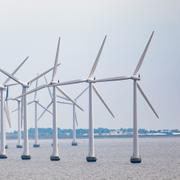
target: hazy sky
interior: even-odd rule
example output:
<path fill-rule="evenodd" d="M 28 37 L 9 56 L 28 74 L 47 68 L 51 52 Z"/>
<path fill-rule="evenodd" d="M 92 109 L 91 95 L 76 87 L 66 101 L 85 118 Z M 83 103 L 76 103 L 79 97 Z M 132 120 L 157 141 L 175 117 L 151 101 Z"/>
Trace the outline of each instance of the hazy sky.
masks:
<path fill-rule="evenodd" d="M 147 41 L 152 31 L 155 30 L 155 34 L 140 72 L 141 76 L 141 85 L 160 116 L 159 121 L 153 114 L 139 93 L 138 94 L 138 121 L 139 127 L 150 129 L 169 128 L 180 128 L 180 49 L 180 0 L 132 0 L 98 0 L 78 0 L 74 1 L 64 0 L 33 0 L 29 1 L 19 0 L 0 0 L 0 67 L 10 72 L 27 56 L 31 56 L 29 60 L 17 74 L 16 76 L 23 81 L 29 80 L 39 73 L 47 69 L 53 65 L 58 37 L 61 36 L 60 59 L 62 64 L 58 71 L 56 78 L 62 81 L 80 78 L 87 78 L 102 41 L 107 33 L 107 40 L 99 63 L 95 73 L 96 78 L 100 78 L 124 75 L 132 75 L 136 65 Z M 116 116 L 116 120 L 113 120 L 95 95 L 93 101 L 95 127 L 107 127 L 111 128 L 132 127 L 132 105 L 133 81 L 129 81 L 96 84 L 96 86 Z M 72 128 L 72 108 L 64 105 L 58 105 L 58 127 L 65 128 Z M 84 114 L 77 110 L 79 127 L 88 128 L 88 96 L 87 92 L 81 99 L 79 103 L 85 110 Z M 63 87 L 73 98 L 88 84 L 78 85 Z M 50 100 L 47 89 L 38 92 L 39 100 L 46 106 Z M 52 127 L 52 120 L 50 115 L 46 115 L 39 123 L 39 127 Z M 33 106 L 31 105 L 28 112 L 29 127 L 33 127 L 34 121 Z M 21 87 L 9 90 L 12 97 L 20 94 Z M 17 113 L 11 115 L 13 123 L 12 130 L 17 128 Z M 16 109 L 16 104 L 12 102 L 10 104 L 11 110 Z M 2 83 L 6 77 L 1 74 L 0 78 Z M 32 95 L 27 98 L 32 101 Z M 52 74 L 48 74 L 49 81 Z M 43 79 L 39 83 L 45 83 Z"/>

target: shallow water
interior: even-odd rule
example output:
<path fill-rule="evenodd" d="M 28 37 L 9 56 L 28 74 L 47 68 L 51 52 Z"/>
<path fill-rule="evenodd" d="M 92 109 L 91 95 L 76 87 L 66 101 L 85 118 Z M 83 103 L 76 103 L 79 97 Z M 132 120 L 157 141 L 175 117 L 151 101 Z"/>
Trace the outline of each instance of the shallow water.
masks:
<path fill-rule="evenodd" d="M 88 150 L 88 143 L 87 139 L 78 140 L 78 146 L 74 147 L 71 146 L 71 140 L 60 140 L 60 156 L 61 160 L 57 162 L 53 162 L 49 160 L 52 151 L 51 144 L 51 140 L 40 140 L 41 148 L 32 148 L 33 141 L 30 142 L 30 153 L 33 159 L 26 161 L 22 161 L 20 157 L 22 153 L 22 149 L 16 149 L 16 141 L 8 141 L 9 148 L 7 151 L 8 159 L 4 160 L 0 160 L 0 180 L 26 180 L 24 179 L 33 180 L 59 180 L 68 179 L 81 180 L 108 179 L 115 180 L 113 179 L 132 180 L 162 180 L 160 179 L 167 180 L 180 180 L 180 138 L 169 137 L 171 138 L 140 138 L 140 152 L 142 159 L 142 164 L 131 164 L 129 160 L 132 153 L 132 139 L 128 138 L 120 139 L 95 139 L 95 145 L 97 161 L 96 163 L 86 163 L 86 157 Z"/>

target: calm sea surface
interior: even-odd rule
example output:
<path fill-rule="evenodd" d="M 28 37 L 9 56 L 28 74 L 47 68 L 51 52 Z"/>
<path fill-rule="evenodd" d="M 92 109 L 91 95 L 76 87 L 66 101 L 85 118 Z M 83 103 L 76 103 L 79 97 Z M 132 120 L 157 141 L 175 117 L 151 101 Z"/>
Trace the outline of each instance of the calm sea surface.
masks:
<path fill-rule="evenodd" d="M 88 150 L 88 139 L 78 140 L 79 145 L 76 147 L 71 147 L 71 140 L 59 140 L 60 154 L 61 161 L 55 162 L 51 162 L 49 158 L 51 154 L 51 140 L 40 140 L 41 146 L 40 148 L 32 148 L 33 141 L 30 142 L 30 153 L 33 158 L 29 161 L 23 161 L 19 158 L 23 150 L 15 148 L 16 141 L 8 141 L 9 148 L 7 151 L 8 159 L 4 160 L 0 160 L 0 180 L 61 180 L 65 179 L 84 180 L 99 179 L 124 180 L 128 179 L 129 180 L 162 180 L 180 180 L 180 138 L 171 138 L 140 138 L 140 152 L 142 159 L 142 164 L 131 164 L 129 160 L 132 153 L 132 139 L 128 138 L 122 139 L 95 139 L 96 156 L 99 160 L 95 163 L 86 163 L 86 157 Z"/>

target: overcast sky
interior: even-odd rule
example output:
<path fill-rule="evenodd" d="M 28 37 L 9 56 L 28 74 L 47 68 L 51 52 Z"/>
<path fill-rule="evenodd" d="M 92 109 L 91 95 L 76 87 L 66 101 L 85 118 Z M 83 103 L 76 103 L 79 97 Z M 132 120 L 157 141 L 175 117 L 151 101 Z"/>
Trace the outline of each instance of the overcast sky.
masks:
<path fill-rule="evenodd" d="M 149 37 L 152 31 L 156 30 L 153 39 L 144 62 L 139 72 L 141 76 L 141 80 L 140 84 L 160 116 L 159 121 L 153 114 L 139 93 L 138 94 L 138 126 L 147 129 L 180 128 L 180 34 L 180 0 L 132 0 L 93 0 L 89 1 L 85 0 L 78 0 L 74 1 L 64 0 L 33 0 L 29 1 L 19 0 L 0 0 L 0 67 L 10 72 L 27 56 L 31 56 L 28 61 L 16 75 L 21 81 L 28 81 L 37 74 L 53 66 L 58 37 L 61 36 L 60 59 L 62 64 L 57 73 L 56 79 L 62 81 L 70 80 L 80 78 L 87 78 L 104 37 L 107 33 L 107 40 L 99 63 L 95 73 L 96 78 L 101 78 L 124 75 L 132 75 L 140 56 Z M 112 119 L 99 100 L 94 94 L 93 101 L 95 127 L 121 128 L 132 127 L 132 105 L 133 81 L 128 81 L 96 84 L 97 88 L 116 116 L 116 120 Z M 62 105 L 58 105 L 58 127 L 65 128 L 72 128 L 72 107 Z M 79 127 L 88 128 L 88 92 L 79 100 L 79 104 L 85 109 L 84 114 L 77 110 L 77 114 L 79 123 Z M 72 98 L 79 94 L 88 84 L 62 87 Z M 39 100 L 46 106 L 50 100 L 47 89 L 38 92 Z M 39 123 L 39 127 L 52 127 L 52 121 L 51 116 L 47 114 Z M 34 115 L 33 106 L 31 105 L 28 112 L 29 127 L 34 127 Z M 17 113 L 11 114 L 13 127 L 7 130 L 12 130 L 17 128 Z M 22 92 L 20 88 L 10 89 L 9 95 L 14 97 Z M 11 110 L 16 109 L 16 104 L 11 101 L 10 106 Z M 0 80 L 4 82 L 5 76 L 1 75 Z M 43 84 L 45 80 L 41 79 L 39 84 Z M 48 77 L 49 82 L 52 75 L 51 72 Z M 28 101 L 32 100 L 33 96 L 29 96 Z M 35 88 L 33 83 L 31 88 Z M 39 109 L 39 113 L 43 110 Z"/>

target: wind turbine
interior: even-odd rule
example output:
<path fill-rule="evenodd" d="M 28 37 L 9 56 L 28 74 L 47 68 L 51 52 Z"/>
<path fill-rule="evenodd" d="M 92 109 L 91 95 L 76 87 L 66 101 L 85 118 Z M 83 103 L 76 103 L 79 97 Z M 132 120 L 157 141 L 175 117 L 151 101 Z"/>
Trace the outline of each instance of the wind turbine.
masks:
<path fill-rule="evenodd" d="M 77 146 L 78 144 L 76 140 L 76 126 L 78 126 L 77 116 L 76 112 L 76 108 L 75 104 L 72 104 L 73 112 L 73 137 L 72 146 Z M 76 103 L 78 99 L 87 91 L 89 87 L 86 87 L 74 100 Z"/>
<path fill-rule="evenodd" d="M 5 159 L 7 158 L 6 151 L 7 148 L 6 143 L 6 134 L 4 116 L 4 110 L 6 113 L 7 118 L 9 125 L 10 128 L 11 126 L 9 116 L 9 109 L 8 111 L 6 104 L 5 106 L 4 93 L 5 88 L 4 87 L 0 85 L 0 102 L 1 110 L 0 108 L 1 113 L 0 111 L 1 115 L 1 139 L 0 154 L 0 159 Z"/>
<path fill-rule="evenodd" d="M 137 117 L 137 89 L 138 89 L 140 93 L 143 97 L 153 112 L 158 119 L 159 117 L 155 110 L 148 99 L 141 87 L 139 83 L 138 82 L 140 79 L 140 75 L 137 75 L 141 67 L 147 51 L 153 37 L 154 33 L 154 31 L 153 31 L 148 41 L 142 54 L 136 67 L 132 76 L 133 84 L 133 154 L 130 159 L 130 162 L 133 163 L 141 163 L 141 157 L 139 153 L 138 138 L 138 134 Z"/>
<path fill-rule="evenodd" d="M 34 121 L 35 123 L 35 142 L 33 146 L 35 148 L 40 147 L 40 143 L 39 145 L 38 140 L 39 139 L 38 136 L 39 136 L 38 133 L 38 115 L 37 117 L 38 113 L 38 106 L 45 110 L 51 114 L 52 114 L 49 110 L 44 107 L 39 101 L 39 99 L 37 99 L 37 91 L 35 91 L 34 96 L 34 100 L 28 103 L 28 105 L 33 104 L 34 102 L 35 117 Z M 36 81 L 36 89 L 38 85 L 38 78 Z"/>
<path fill-rule="evenodd" d="M 83 110 L 80 106 L 69 97 L 61 88 L 55 86 L 59 83 L 54 80 L 57 71 L 57 67 L 59 54 L 60 38 L 59 37 L 58 42 L 57 49 L 55 59 L 53 70 L 52 78 L 50 83 L 43 85 L 40 86 L 28 92 L 24 91 L 21 96 L 17 96 L 20 97 L 26 97 L 26 95 L 30 94 L 36 91 L 38 91 L 44 88 L 48 87 L 52 87 L 52 101 L 49 105 L 49 107 L 52 103 L 53 107 L 53 140 L 53 151 L 51 157 L 50 155 L 50 160 L 53 161 L 59 161 L 60 159 L 59 155 L 58 142 L 57 126 L 56 111 L 56 89 L 57 89 L 67 98 L 76 105 L 79 109 Z"/>
<path fill-rule="evenodd" d="M 27 112 L 27 106 L 26 95 L 24 96 L 22 96 L 21 105 L 21 116 L 23 120 L 24 130 L 24 139 L 23 154 L 21 155 L 21 159 L 23 160 L 27 160 L 31 159 L 31 157 L 29 153 L 29 144 L 28 133 L 28 129 Z M 0 73 L 1 72 L 22 86 L 22 94 L 26 94 L 27 90 L 33 82 L 40 78 L 41 77 L 48 73 L 54 69 L 54 67 L 51 68 L 41 74 L 37 76 L 31 80 L 25 83 L 17 79 L 14 75 L 10 74 L 9 73 L 2 69 L 0 69 Z M 56 64 L 56 68 L 58 65 L 60 64 Z"/>
<path fill-rule="evenodd" d="M 22 145 L 22 141 L 21 143 L 22 136 L 21 131 L 22 125 L 21 121 L 22 123 L 21 118 L 22 118 L 21 115 L 21 100 L 17 99 L 16 99 L 11 98 L 7 100 L 12 100 L 16 101 L 18 105 L 17 109 L 13 110 L 12 112 L 13 112 L 17 111 L 18 113 L 18 142 L 16 146 L 16 148 L 22 148 L 23 146 Z"/>
<path fill-rule="evenodd" d="M 78 144 L 76 138 L 76 126 L 78 126 L 77 116 L 76 112 L 76 108 L 75 104 L 71 102 L 69 102 L 59 101 L 58 99 L 57 103 L 71 105 L 73 110 L 73 137 L 72 146 L 77 146 Z M 78 99 L 87 91 L 89 87 L 86 87 L 74 100 L 76 103 Z M 67 101 L 69 101 L 69 100 L 63 97 L 57 95 L 57 97 L 61 98 L 62 100 L 62 98 Z"/>
<path fill-rule="evenodd" d="M 0 85 L 0 89 L 1 103 L 1 144 L 0 149 L 1 147 L 0 152 L 0 159 L 5 159 L 7 158 L 6 151 L 7 146 L 6 145 L 6 134 L 4 118 L 4 109 L 6 114 L 6 115 L 9 125 L 9 127 L 11 127 L 10 116 L 8 106 L 7 100 L 8 92 L 8 87 L 7 82 L 9 81 L 9 77 L 3 84 L 4 85 Z M 25 61 L 24 59 L 21 64 L 15 69 L 11 75 L 13 75 L 20 69 L 23 64 L 27 61 L 28 57 L 26 59 L 25 57 Z M 4 93 L 2 92 L 7 89 L 6 94 L 7 92 L 6 96 L 6 100 L 4 97 Z"/>

